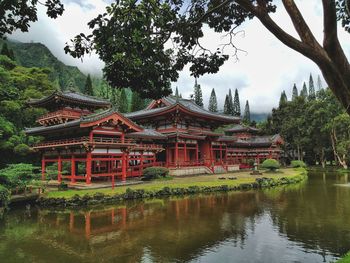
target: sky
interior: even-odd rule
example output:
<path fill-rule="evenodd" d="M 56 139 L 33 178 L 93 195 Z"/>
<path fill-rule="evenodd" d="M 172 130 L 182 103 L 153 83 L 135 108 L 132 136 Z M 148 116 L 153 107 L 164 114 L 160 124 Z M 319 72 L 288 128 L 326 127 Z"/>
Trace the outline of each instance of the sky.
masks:
<path fill-rule="evenodd" d="M 309 75 L 312 74 L 315 83 L 319 74 L 325 87 L 326 86 L 319 69 L 313 62 L 287 47 L 279 41 L 266 29 L 260 23 L 256 18 L 245 23 L 238 30 L 243 31 L 235 36 L 234 44 L 245 52 L 238 52 L 238 61 L 232 57 L 224 64 L 218 73 L 201 76 L 198 81 L 202 88 L 204 103 L 207 107 L 211 91 L 214 87 L 218 99 L 219 109 L 223 107 L 224 99 L 230 88 L 234 94 L 235 88 L 239 91 L 242 113 L 246 100 L 249 101 L 250 111 L 254 113 L 269 113 L 272 108 L 277 106 L 281 92 L 285 90 L 289 98 L 291 97 L 292 87 L 295 82 L 300 91 L 304 81 L 308 83 Z M 95 53 L 86 57 L 82 61 L 65 54 L 63 49 L 66 43 L 76 35 L 82 32 L 89 33 L 87 23 L 99 14 L 105 11 L 105 8 L 112 0 L 63 0 L 65 11 L 63 16 L 54 20 L 47 17 L 43 7 L 39 7 L 39 20 L 31 25 L 29 32 L 16 32 L 9 38 L 24 42 L 39 42 L 45 44 L 57 58 L 66 64 L 76 66 L 84 73 L 101 76 L 103 64 Z M 322 43 L 322 8 L 319 0 L 296 0 L 297 4 L 314 34 L 317 39 Z M 171 84 L 174 90 L 176 86 L 184 98 L 188 98 L 193 92 L 194 79 L 186 67 L 180 74 L 178 81 Z M 203 46 L 215 49 L 227 41 L 222 34 L 215 33 L 206 27 L 204 31 L 205 37 L 199 41 Z M 271 16 L 285 31 L 297 37 L 290 20 L 283 7 L 277 6 L 277 12 Z M 339 37 L 346 55 L 350 53 L 349 35 L 339 25 Z M 226 49 L 226 54 L 233 54 L 233 50 Z"/>

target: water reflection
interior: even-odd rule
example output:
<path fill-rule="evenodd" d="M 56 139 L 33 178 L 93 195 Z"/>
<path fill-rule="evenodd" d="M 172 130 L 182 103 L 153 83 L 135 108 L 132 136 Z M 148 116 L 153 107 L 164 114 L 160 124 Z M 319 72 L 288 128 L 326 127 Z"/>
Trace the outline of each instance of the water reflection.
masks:
<path fill-rule="evenodd" d="M 76 262 L 323 262 L 329 262 L 350 249 L 350 188 L 335 187 L 334 183 L 347 182 L 347 177 L 336 175 L 311 174 L 308 182 L 279 189 L 238 193 L 202 195 L 183 198 L 171 198 L 129 202 L 124 205 L 101 207 L 82 210 L 66 210 L 55 212 L 47 210 L 20 210 L 11 211 L 0 226 L 0 262 Z"/>

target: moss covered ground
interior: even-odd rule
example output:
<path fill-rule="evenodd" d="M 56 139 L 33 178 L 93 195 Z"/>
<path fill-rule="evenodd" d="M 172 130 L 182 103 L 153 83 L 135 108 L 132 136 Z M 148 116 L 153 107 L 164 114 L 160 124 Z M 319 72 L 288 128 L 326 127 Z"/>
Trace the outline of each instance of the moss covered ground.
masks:
<path fill-rule="evenodd" d="M 149 192 L 154 191 L 158 191 L 166 187 L 171 189 L 180 188 L 187 188 L 195 186 L 198 187 L 216 187 L 226 185 L 230 187 L 253 183 L 254 183 L 258 177 L 272 178 L 277 180 L 283 177 L 288 178 L 294 178 L 298 179 L 300 177 L 305 176 L 306 172 L 303 168 L 294 169 L 291 168 L 287 169 L 281 169 L 276 173 L 264 173 L 258 176 L 254 175 L 250 175 L 250 171 L 246 171 L 224 174 L 218 174 L 200 175 L 188 177 L 175 177 L 171 180 L 156 180 L 135 185 L 115 187 L 115 189 L 108 188 L 100 189 L 78 190 L 54 191 L 47 192 L 44 197 L 49 198 L 62 198 L 69 199 L 76 195 L 81 196 L 88 195 L 92 195 L 99 193 L 112 196 L 113 195 L 126 193 L 127 189 L 135 190 L 139 190 L 141 189 Z M 236 179 L 228 179 L 230 178 L 238 178 Z M 220 178 L 227 178 L 225 179 L 218 179 Z"/>

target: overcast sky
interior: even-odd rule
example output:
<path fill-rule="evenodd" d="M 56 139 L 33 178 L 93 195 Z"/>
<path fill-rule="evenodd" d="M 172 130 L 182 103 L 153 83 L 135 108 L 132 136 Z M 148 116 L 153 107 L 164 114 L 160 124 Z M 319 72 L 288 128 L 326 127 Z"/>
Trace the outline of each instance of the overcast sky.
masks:
<path fill-rule="evenodd" d="M 244 24 L 240 29 L 245 31 L 236 36 L 234 40 L 236 46 L 246 51 L 239 53 L 239 62 L 232 58 L 227 62 L 216 75 L 211 74 L 200 77 L 198 81 L 202 88 L 205 106 L 207 105 L 212 87 L 215 88 L 219 103 L 219 107 L 223 107 L 224 98 L 229 89 L 239 89 L 242 112 L 246 100 L 249 100 L 251 112 L 260 113 L 270 112 L 273 107 L 277 106 L 281 91 L 285 90 L 289 98 L 294 82 L 300 90 L 304 81 L 308 82 L 309 74 L 313 75 L 315 83 L 320 72 L 315 64 L 300 54 L 286 47 L 262 26 L 258 20 L 255 19 Z M 28 33 L 17 32 L 10 37 L 23 42 L 40 42 L 46 45 L 56 57 L 66 64 L 78 66 L 82 72 L 100 75 L 103 64 L 96 55 L 85 57 L 83 61 L 75 59 L 64 53 L 63 49 L 66 42 L 77 34 L 82 32 L 89 33 L 87 23 L 98 14 L 105 11 L 105 6 L 112 0 L 63 0 L 65 7 L 64 15 L 55 20 L 50 19 L 46 16 L 44 8 L 39 7 L 39 21 L 33 23 Z M 320 0 L 296 0 L 297 4 L 318 40 L 322 43 L 322 12 Z M 178 87 L 180 93 L 186 98 L 193 92 L 194 78 L 190 76 L 189 71 L 185 69 L 176 83 L 173 83 L 173 88 Z M 205 38 L 200 41 L 204 46 L 215 49 L 219 45 L 228 41 L 222 38 L 222 35 L 213 32 L 207 29 Z M 277 12 L 271 16 L 288 32 L 296 36 L 287 14 L 283 8 L 277 8 Z M 350 52 L 349 35 L 339 26 L 339 36 L 346 54 Z"/>

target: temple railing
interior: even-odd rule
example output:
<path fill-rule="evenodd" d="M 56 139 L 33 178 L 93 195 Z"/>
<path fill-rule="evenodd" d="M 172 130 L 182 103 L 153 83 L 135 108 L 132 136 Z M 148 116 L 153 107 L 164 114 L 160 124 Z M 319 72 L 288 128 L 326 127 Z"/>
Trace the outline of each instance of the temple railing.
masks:
<path fill-rule="evenodd" d="M 124 139 L 124 141 L 121 140 L 121 138 L 100 137 L 94 137 L 92 141 L 89 140 L 89 137 L 85 136 L 82 137 L 65 139 L 50 141 L 39 143 L 33 146 L 33 148 L 37 149 L 42 148 L 58 146 L 64 146 L 82 144 L 86 143 L 87 145 L 88 143 L 95 144 L 135 144 L 135 141 L 132 139 Z"/>
<path fill-rule="evenodd" d="M 64 109 L 60 110 L 56 110 L 58 111 L 48 113 L 38 118 L 37 121 L 39 123 L 44 123 L 47 121 L 49 121 L 57 119 L 78 119 L 83 115 L 89 114 L 88 113 L 88 112 L 73 110 L 67 110 Z"/>

